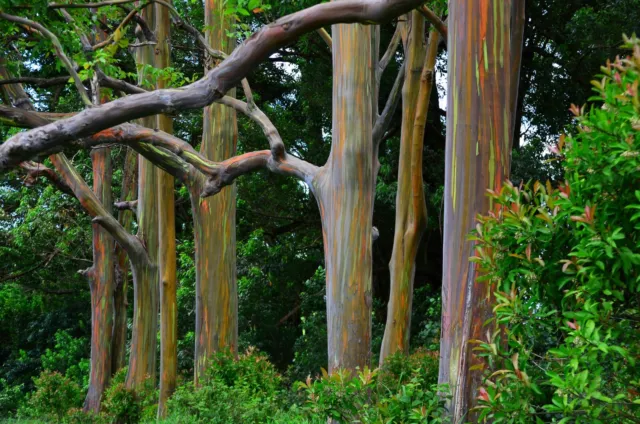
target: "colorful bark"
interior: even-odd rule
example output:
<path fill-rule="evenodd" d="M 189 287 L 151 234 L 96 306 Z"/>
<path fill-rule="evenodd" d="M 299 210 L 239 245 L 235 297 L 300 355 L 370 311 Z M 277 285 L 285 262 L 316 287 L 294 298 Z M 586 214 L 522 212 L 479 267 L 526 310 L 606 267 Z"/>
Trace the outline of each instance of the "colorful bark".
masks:
<path fill-rule="evenodd" d="M 205 199 L 200 198 L 204 182 L 202 179 L 191 186 L 191 198 L 194 223 L 196 277 L 196 328 L 194 380 L 197 385 L 206 367 L 207 360 L 212 354 L 221 349 L 237 350 L 238 324 L 238 308 L 236 266 L 236 184 L 225 187 L 215 196 Z M 235 155 L 237 139 L 236 111 L 223 105 L 214 104 L 204 109 L 203 138 L 200 153 L 208 159 L 222 161 Z M 232 24 L 230 18 L 224 14 L 225 2 L 221 0 L 205 0 L 205 21 L 207 42 L 214 49 L 230 52 L 235 48 L 235 40 L 227 36 Z M 215 64 L 209 61 L 206 67 L 207 71 L 213 68 Z M 233 97 L 235 89 L 227 94 Z"/>
<path fill-rule="evenodd" d="M 158 409 L 158 419 L 166 416 L 166 402 L 176 388 L 177 366 L 177 296 L 176 255 L 175 212 L 174 183 L 174 177 L 162 170 L 157 168 L 158 190 L 158 230 L 159 244 L 158 263 L 160 278 L 160 389 Z M 156 68 L 164 69 L 170 66 L 170 50 L 169 46 L 170 26 L 170 16 L 169 11 L 164 5 L 156 4 L 156 35 L 157 41 L 156 50 Z M 168 115 L 157 115 L 157 128 L 169 134 L 173 133 L 173 121 Z M 167 86 L 166 81 L 160 79 L 157 83 L 157 88 L 161 89 Z"/>
<path fill-rule="evenodd" d="M 110 379 L 112 359 L 111 355 L 114 305 L 113 300 L 115 281 L 115 268 L 114 241 L 107 231 L 97 223 L 93 223 L 93 265 L 86 273 L 90 285 L 91 297 L 91 321 L 92 325 L 89 388 L 84 405 L 86 411 L 99 412 L 102 395 Z M 91 151 L 94 184 L 93 191 L 108 213 L 111 213 L 111 207 L 113 203 L 111 186 L 112 168 L 109 148 L 100 147 Z"/>
<path fill-rule="evenodd" d="M 491 315 L 492 303 L 489 284 L 476 281 L 476 267 L 469 260 L 475 245 L 466 239 L 475 224 L 475 216 L 480 213 L 487 213 L 492 206 L 486 195 L 486 189 L 498 190 L 509 173 L 512 139 L 514 96 L 521 49 L 516 40 L 524 22 L 520 16 L 523 0 L 483 1 L 475 2 L 451 2 L 449 13 L 448 106 L 445 190 L 442 333 L 441 340 L 439 381 L 451 385 L 453 397 L 449 408 L 455 423 L 466 417 L 474 403 L 481 380 L 481 370 L 471 370 L 479 361 L 472 356 L 470 340 L 485 339 L 483 325 Z"/>
<path fill-rule="evenodd" d="M 354 25 L 334 25 L 332 31 L 334 68 L 333 75 L 333 108 L 332 147 L 329 159 L 312 182 L 321 213 L 324 243 L 327 290 L 327 310 L 329 371 L 360 368 L 370 364 L 371 353 L 372 257 L 372 219 L 377 160 L 377 149 L 372 139 L 373 105 L 375 65 L 372 53 L 372 26 Z"/>
<path fill-rule="evenodd" d="M 427 113 L 433 85 L 435 61 L 437 56 L 439 35 L 434 29 L 430 33 L 427 49 L 424 42 L 424 19 L 419 12 L 415 11 L 410 16 L 407 35 L 403 36 L 406 55 L 406 73 L 403 91 L 403 115 L 401 131 L 401 144 L 398 177 L 398 190 L 396 198 L 396 212 L 394 244 L 390 266 L 391 280 L 390 297 L 388 305 L 387 319 L 380 357 L 380 365 L 387 356 L 396 352 L 408 352 L 410 336 L 411 316 L 415 270 L 415 261 L 421 238 L 426 228 L 427 217 L 422 174 L 422 159 L 424 135 Z"/>
<path fill-rule="evenodd" d="M 151 265 L 140 269 L 139 274 L 134 280 L 134 299 L 133 326 L 127 380 L 127 388 L 139 388 L 148 377 L 155 384 L 158 319 L 158 282 L 159 278 L 157 266 L 158 248 L 158 230 L 157 171 L 151 162 L 140 155 L 139 160 L 138 191 L 138 236 L 147 250 Z M 154 65 L 154 45 L 137 47 L 136 56 L 136 62 L 140 65 Z M 147 23 L 152 25 L 155 21 L 153 4 L 144 9 L 142 14 Z M 140 120 L 140 124 L 153 129 L 156 125 L 156 117 L 147 117 Z M 140 83 L 145 78 L 143 67 L 139 73 Z"/>
<path fill-rule="evenodd" d="M 112 341 L 112 363 L 111 372 L 114 374 L 126 365 L 127 331 L 127 311 L 128 307 L 127 296 L 129 284 L 128 269 L 128 259 L 125 251 L 120 245 L 116 245 L 116 283 L 114 291 L 114 319 Z M 138 161 L 137 154 L 131 149 L 127 149 L 123 170 L 123 176 L 121 196 L 120 201 L 125 202 L 130 202 L 137 199 L 137 183 Z M 118 216 L 118 220 L 128 233 L 132 230 L 134 213 L 129 210 L 120 210 Z"/>

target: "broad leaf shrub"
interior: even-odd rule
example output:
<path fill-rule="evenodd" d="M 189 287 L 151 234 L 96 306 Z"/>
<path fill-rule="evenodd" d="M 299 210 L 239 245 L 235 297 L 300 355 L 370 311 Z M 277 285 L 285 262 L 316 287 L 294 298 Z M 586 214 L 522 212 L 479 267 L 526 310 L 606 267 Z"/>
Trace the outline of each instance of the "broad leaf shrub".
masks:
<path fill-rule="evenodd" d="M 313 380 L 309 376 L 306 381 L 297 383 L 298 389 L 305 393 L 306 399 L 301 409 L 304 416 L 311 420 L 321 417 L 329 417 L 338 422 L 347 423 L 368 423 L 372 424 L 395 423 L 449 423 L 444 405 L 449 392 L 445 386 L 436 386 L 437 374 L 437 355 L 420 350 L 409 357 L 399 354 L 389 356 L 381 369 L 372 370 L 366 367 L 358 371 L 355 376 L 346 371 L 337 371 L 329 375 L 324 369 L 321 377 Z"/>
<path fill-rule="evenodd" d="M 208 369 L 199 387 L 194 387 L 193 383 L 188 383 L 178 388 L 168 403 L 169 417 L 167 421 L 179 423 L 266 423 L 281 407 L 282 378 L 264 355 L 250 349 L 236 359 L 231 352 L 219 352 L 210 359 Z"/>
<path fill-rule="evenodd" d="M 638 90 L 640 78 L 640 41 L 634 37 L 625 40 L 633 55 L 603 66 L 601 79 L 593 82 L 596 94 L 587 110 L 572 105 L 576 127 L 573 135 L 563 136 L 552 150 L 562 164 L 566 181 L 558 187 L 536 182 L 518 188 L 507 182 L 499 193 L 489 192 L 494 208 L 487 216 L 481 216 L 472 239 L 478 243 L 476 261 L 483 282 L 490 285 L 496 300 L 495 318 L 486 325 L 486 339 L 475 341 L 474 353 L 483 359 L 484 385 L 479 391 L 477 412 L 480 420 L 498 423 L 640 423 L 640 222 L 640 100 Z"/>
<path fill-rule="evenodd" d="M 20 409 L 19 414 L 22 417 L 36 418 L 43 421 L 61 421 L 68 411 L 72 408 L 76 408 L 82 406 L 83 394 L 80 386 L 69 378 L 56 371 L 43 371 L 34 381 L 36 389 L 29 398 L 26 404 Z"/>

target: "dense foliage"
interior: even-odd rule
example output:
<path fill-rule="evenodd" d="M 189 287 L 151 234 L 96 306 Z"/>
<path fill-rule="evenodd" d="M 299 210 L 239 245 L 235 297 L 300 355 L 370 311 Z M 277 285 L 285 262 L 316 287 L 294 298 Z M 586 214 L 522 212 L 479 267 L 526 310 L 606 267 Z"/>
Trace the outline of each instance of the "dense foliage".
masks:
<path fill-rule="evenodd" d="M 483 280 L 495 290 L 495 320 L 487 329 L 487 339 L 477 341 L 476 353 L 486 361 L 478 365 L 486 370 L 486 385 L 480 392 L 480 417 L 499 422 L 570 422 L 581 423 L 632 422 L 640 413 L 640 338 L 640 237 L 640 181 L 637 176 L 640 165 L 640 99 L 638 91 L 640 80 L 640 43 L 634 38 L 626 44 L 633 54 L 607 63 L 599 80 L 593 81 L 596 94 L 587 108 L 572 107 L 578 129 L 571 135 L 562 137 L 552 149 L 563 166 L 566 180 L 556 188 L 536 181 L 519 188 L 507 183 L 499 193 L 490 192 L 495 208 L 488 216 L 480 217 L 474 240 L 478 241 L 476 262 L 484 274 Z"/>

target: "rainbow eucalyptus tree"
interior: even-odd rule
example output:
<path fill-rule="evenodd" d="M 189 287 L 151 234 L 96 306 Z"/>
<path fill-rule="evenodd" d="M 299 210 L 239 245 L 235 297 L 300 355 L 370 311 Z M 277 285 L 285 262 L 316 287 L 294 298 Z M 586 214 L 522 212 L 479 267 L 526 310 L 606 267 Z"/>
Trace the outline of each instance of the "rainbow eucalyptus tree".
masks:
<path fill-rule="evenodd" d="M 393 47 L 378 61 L 376 28 L 359 24 L 386 22 L 420 5 L 421 0 L 344 0 L 328 4 L 320 4 L 290 15 L 264 27 L 248 39 L 202 79 L 180 89 L 159 89 L 150 91 L 96 72 L 102 84 L 131 94 L 45 125 L 46 116 L 34 111 L 14 110 L 0 111 L 23 121 L 39 119 L 38 127 L 16 135 L 0 144 L 0 170 L 15 166 L 38 155 L 49 155 L 61 179 L 66 181 L 83 206 L 126 252 L 131 264 L 134 289 L 134 316 L 127 385 L 136 388 L 148 375 L 155 376 L 155 366 L 158 296 L 158 186 L 155 165 L 182 181 L 203 198 L 217 194 L 241 175 L 260 169 L 266 169 L 303 180 L 315 195 L 321 212 L 325 246 L 330 370 L 367 365 L 370 357 L 371 317 L 371 273 L 372 215 L 378 148 L 398 99 L 403 75 L 399 77 L 382 113 L 377 113 L 377 73 L 393 54 Z M 287 153 L 282 139 L 270 120 L 253 102 L 250 90 L 243 79 L 257 65 L 275 51 L 305 33 L 338 23 L 357 23 L 333 27 L 334 80 L 333 141 L 330 157 L 324 166 L 318 167 Z M 125 122 L 150 116 L 206 107 L 216 102 L 245 114 L 262 128 L 269 143 L 269 149 L 221 159 L 234 151 L 228 150 L 211 159 L 188 144 L 155 126 L 156 119 L 144 123 L 151 128 Z M 139 164 L 137 213 L 139 234 L 134 237 L 117 221 L 82 180 L 64 155 L 55 155 L 65 149 L 94 147 L 114 143 L 127 145 L 144 157 Z M 199 33 L 174 14 L 182 29 L 187 29 L 211 58 L 224 58 L 224 54 L 210 46 Z M 137 45 L 138 63 L 154 64 L 153 52 L 148 42 Z M 82 82 L 70 61 L 66 67 L 80 94 L 86 96 Z M 216 323 L 210 322 L 208 314 L 202 314 L 202 328 L 215 339 Z M 244 86 L 246 103 L 226 94 L 238 85 Z M 220 325 L 228 335 L 236 332 L 228 314 Z M 234 210 L 222 199 L 218 210 L 228 219 Z M 233 313 L 233 294 L 229 293 L 228 303 L 218 310 L 226 314 Z M 151 6 L 142 10 L 141 19 L 146 23 L 153 22 Z M 0 17 L 24 25 L 24 18 L 0 12 Z M 233 138 L 229 118 L 226 124 L 213 127 Z M 202 261 L 221 260 L 218 251 L 211 257 L 202 256 Z M 214 225 L 228 222 L 219 218 Z M 218 116 L 214 110 L 210 117 L 215 120 Z M 156 2 L 172 9 L 167 2 Z M 233 345 L 230 337 L 224 344 Z"/>
<path fill-rule="evenodd" d="M 222 189 L 217 196 L 201 199 L 204 179 L 198 179 L 190 187 L 190 193 L 194 226 L 196 281 L 196 319 L 194 381 L 198 383 L 205 370 L 207 360 L 212 354 L 221 349 L 237 350 L 238 324 L 238 305 L 236 267 L 236 188 L 234 183 Z M 236 114 L 234 109 L 220 104 L 212 104 L 204 109 L 203 135 L 200 153 L 205 158 L 215 161 L 223 161 L 234 156 L 236 152 L 237 134 Z M 232 52 L 235 46 L 235 40 L 227 35 L 232 29 L 232 18 L 225 12 L 226 2 L 222 0 L 206 0 L 205 8 L 206 43 L 210 48 L 227 54 Z M 209 55 L 206 64 L 205 72 L 213 69 L 219 60 Z M 235 89 L 231 89 L 228 95 L 233 98 Z"/>
<path fill-rule="evenodd" d="M 430 32 L 425 46 L 424 30 L 425 32 L 424 18 L 417 10 L 408 15 L 407 23 L 402 32 L 405 54 L 405 78 L 402 93 L 402 114 L 401 139 L 396 202 L 396 217 L 393 249 L 390 263 L 391 283 L 385 330 L 380 356 L 381 365 L 387 356 L 396 352 L 408 352 L 409 346 L 414 279 L 417 253 L 421 238 L 426 228 L 427 215 L 423 184 L 422 167 L 422 155 L 427 113 L 434 79 L 434 71 L 440 35 L 435 25 Z"/>
<path fill-rule="evenodd" d="M 162 418 L 166 416 L 166 402 L 175 389 L 177 374 L 177 285 L 176 252 L 174 176 L 156 168 L 157 176 L 158 250 L 160 317 L 160 375 L 158 417 Z M 155 34 L 157 43 L 155 49 L 155 68 L 164 69 L 170 67 L 170 11 L 165 5 L 155 4 Z M 157 116 L 157 129 L 169 133 L 173 133 L 173 122 L 169 116 L 162 114 Z M 159 78 L 157 82 L 157 88 L 161 89 L 167 87 L 166 79 Z"/>
<path fill-rule="evenodd" d="M 476 266 L 468 260 L 473 254 L 474 244 L 466 238 L 474 226 L 476 214 L 486 214 L 492 206 L 486 195 L 486 189 L 498 190 L 509 174 L 515 106 L 522 44 L 524 0 L 507 0 L 498 2 L 481 1 L 477 2 L 454 1 L 450 4 L 448 22 L 448 40 L 447 145 L 446 156 L 442 307 L 442 322 L 439 381 L 450 385 L 453 397 L 450 403 L 450 409 L 454 422 L 460 421 L 473 405 L 483 372 L 474 366 L 481 364 L 472 354 L 472 340 L 487 340 L 485 322 L 491 317 L 492 303 L 489 283 L 477 281 Z"/>

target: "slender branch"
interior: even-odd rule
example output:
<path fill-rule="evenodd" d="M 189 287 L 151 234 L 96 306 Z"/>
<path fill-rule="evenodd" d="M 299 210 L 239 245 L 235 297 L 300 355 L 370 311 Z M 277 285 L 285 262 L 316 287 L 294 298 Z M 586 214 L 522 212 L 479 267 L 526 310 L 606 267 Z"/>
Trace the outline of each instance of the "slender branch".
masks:
<path fill-rule="evenodd" d="M 379 83 L 381 76 L 395 54 L 397 50 L 400 43 L 401 37 L 400 24 L 398 24 L 386 51 L 380 60 L 378 64 L 377 75 L 378 83 Z"/>
<path fill-rule="evenodd" d="M 77 172 L 64 154 L 59 154 L 51 157 L 52 162 L 59 171 L 62 178 L 73 191 L 75 195 L 89 215 L 93 217 L 93 221 L 98 223 L 103 226 L 128 254 L 133 263 L 148 263 L 149 259 L 148 255 L 141 241 L 135 236 L 128 233 L 108 211 L 104 207 L 91 189 Z"/>
<path fill-rule="evenodd" d="M 69 113 L 54 113 L 38 112 L 17 108 L 0 105 L 0 122 L 6 125 L 23 128 L 33 128 L 50 123 L 49 122 L 67 118 L 73 115 Z"/>
<path fill-rule="evenodd" d="M 68 75 L 59 77 L 47 78 L 24 77 L 5 79 L 0 79 L 0 85 L 13 84 L 27 84 L 34 85 L 41 88 L 46 88 L 54 86 L 63 85 L 67 83 L 71 77 Z"/>
<path fill-rule="evenodd" d="M 97 50 L 106 46 L 110 44 L 117 35 L 121 34 L 122 29 L 143 9 L 153 3 L 153 1 L 148 1 L 140 5 L 129 11 L 129 12 L 115 30 L 111 34 L 110 36 L 103 41 L 96 44 L 91 47 L 93 51 Z"/>
<path fill-rule="evenodd" d="M 376 120 L 372 133 L 372 138 L 375 145 L 379 145 L 381 142 L 390 125 L 401 96 L 405 75 L 405 63 L 403 63 L 398 73 L 390 94 L 383 110 Z"/>
<path fill-rule="evenodd" d="M 317 32 L 325 42 L 331 51 L 332 47 L 332 39 L 328 32 L 323 28 L 319 28 L 317 31 Z"/>
<path fill-rule="evenodd" d="M 91 101 L 88 96 L 86 89 L 83 84 L 81 79 L 76 71 L 76 67 L 66 55 L 58 38 L 50 31 L 40 24 L 32 21 L 28 19 L 4 13 L 0 11 L 0 18 L 13 22 L 28 26 L 37 30 L 52 42 L 57 55 L 73 79 L 81 98 L 85 105 L 90 106 L 92 105 Z"/>
<path fill-rule="evenodd" d="M 129 210 L 130 211 L 134 212 L 134 214 L 137 214 L 138 200 L 135 200 L 131 201 L 124 201 L 116 202 L 114 205 L 115 208 L 121 211 Z"/>
<path fill-rule="evenodd" d="M 99 81 L 101 85 L 105 87 L 110 88 L 121 91 L 128 94 L 135 94 L 146 93 L 147 90 L 137 86 L 115 78 L 110 77 L 105 74 L 100 69 L 96 69 L 96 73 Z"/>
<path fill-rule="evenodd" d="M 0 170 L 13 166 L 43 151 L 59 151 L 74 141 L 127 121 L 161 113 L 168 113 L 202 108 L 221 98 L 230 89 L 234 87 L 254 68 L 273 52 L 286 45 L 301 35 L 325 26 L 338 23 L 378 23 L 385 22 L 420 5 L 421 0 L 344 0 L 339 2 L 321 3 L 280 19 L 264 27 L 248 39 L 217 67 L 212 70 L 202 79 L 181 89 L 164 89 L 125 97 L 94 108 L 89 108 L 70 118 L 15 135 L 0 145 Z"/>
<path fill-rule="evenodd" d="M 417 9 L 426 19 L 429 22 L 435 27 L 445 41 L 446 42 L 448 35 L 448 29 L 446 25 L 438 16 L 438 15 L 431 10 L 427 6 L 423 5 Z"/>
<path fill-rule="evenodd" d="M 72 3 L 68 4 L 56 3 L 51 3 L 47 6 L 50 8 L 55 9 L 63 8 L 61 9 L 78 8 L 98 8 L 106 6 L 119 5 L 130 3 L 132 3 L 137 0 L 112 0 L 110 1 L 105 1 L 93 3 Z"/>
<path fill-rule="evenodd" d="M 276 127 L 271 121 L 255 104 L 251 105 L 230 96 L 226 96 L 216 101 L 232 108 L 244 114 L 260 126 L 268 140 L 272 154 L 277 159 L 283 157 L 285 153 L 285 147 L 281 137 Z"/>
<path fill-rule="evenodd" d="M 52 184 L 62 192 L 73 195 L 73 191 L 71 189 L 60 177 L 54 170 L 34 161 L 27 161 L 20 164 L 21 168 L 26 171 L 27 175 L 24 182 L 27 187 L 34 185 L 38 177 L 44 177 L 49 180 Z"/>

